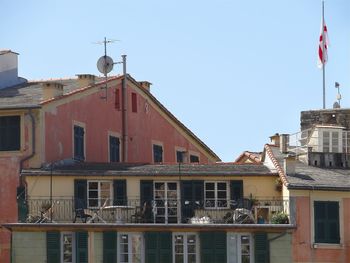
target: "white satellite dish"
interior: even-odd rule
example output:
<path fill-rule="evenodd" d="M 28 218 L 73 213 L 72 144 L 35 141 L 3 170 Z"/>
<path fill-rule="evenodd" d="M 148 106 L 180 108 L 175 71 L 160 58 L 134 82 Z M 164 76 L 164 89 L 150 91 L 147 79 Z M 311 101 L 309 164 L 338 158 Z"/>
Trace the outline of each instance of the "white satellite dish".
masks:
<path fill-rule="evenodd" d="M 100 57 L 97 62 L 97 67 L 99 71 L 105 75 L 112 71 L 114 63 L 112 58 L 108 56 L 105 55 L 105 56 Z"/>

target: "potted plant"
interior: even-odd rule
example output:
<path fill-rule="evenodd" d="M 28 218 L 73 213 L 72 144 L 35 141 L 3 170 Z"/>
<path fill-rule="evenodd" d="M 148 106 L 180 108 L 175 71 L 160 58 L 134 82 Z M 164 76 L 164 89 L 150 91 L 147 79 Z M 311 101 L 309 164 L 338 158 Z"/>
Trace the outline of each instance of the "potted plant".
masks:
<path fill-rule="evenodd" d="M 282 191 L 282 187 L 283 185 L 280 177 L 278 177 L 277 179 L 276 177 L 275 184 L 275 189 L 278 191 Z"/>
<path fill-rule="evenodd" d="M 289 219 L 287 214 L 283 212 L 279 212 L 277 213 L 273 215 L 272 214 L 271 223 L 274 224 L 287 224 L 289 223 Z"/>

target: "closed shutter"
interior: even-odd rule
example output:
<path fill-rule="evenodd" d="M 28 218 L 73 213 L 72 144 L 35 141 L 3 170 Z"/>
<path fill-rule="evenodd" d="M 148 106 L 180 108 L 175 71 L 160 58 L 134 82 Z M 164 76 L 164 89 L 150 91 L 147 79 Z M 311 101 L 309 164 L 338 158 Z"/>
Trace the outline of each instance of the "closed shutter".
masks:
<path fill-rule="evenodd" d="M 87 180 L 74 180 L 74 199 L 75 209 L 82 208 L 87 208 Z"/>
<path fill-rule="evenodd" d="M 143 219 L 145 223 L 149 223 L 153 222 L 152 204 L 153 198 L 153 181 L 151 180 L 141 180 L 140 183 L 140 204 L 142 208 L 145 208 L 145 211 L 143 213 Z"/>
<path fill-rule="evenodd" d="M 267 233 L 256 233 L 255 236 L 255 263 L 268 263 L 269 261 L 269 242 L 267 238 Z"/>
<path fill-rule="evenodd" d="M 127 205 L 127 195 L 126 180 L 115 180 L 113 181 L 114 195 L 114 205 Z"/>
<path fill-rule="evenodd" d="M 46 234 L 47 262 L 52 263 L 60 263 L 60 232 L 47 232 Z"/>
<path fill-rule="evenodd" d="M 201 208 L 203 204 L 204 194 L 204 181 L 198 181 L 182 181 L 181 184 L 181 193 L 182 215 L 182 222 L 185 222 L 190 218 L 194 216 L 194 209 L 199 208 Z"/>
<path fill-rule="evenodd" d="M 145 235 L 145 263 L 171 263 L 172 261 L 172 237 L 171 232 L 146 232 Z"/>
<path fill-rule="evenodd" d="M 120 162 L 120 142 L 119 138 L 113 136 L 109 136 L 109 144 L 110 158 L 110 162 Z"/>
<path fill-rule="evenodd" d="M 76 262 L 79 263 L 88 263 L 88 233 L 86 232 L 76 232 Z"/>
<path fill-rule="evenodd" d="M 226 249 L 227 251 L 226 240 L 226 233 L 224 232 L 201 232 L 200 235 L 201 258 L 201 263 L 219 263 L 226 262 L 227 254 Z"/>
<path fill-rule="evenodd" d="M 117 261 L 117 232 L 103 232 L 103 263 L 116 263 Z"/>
<path fill-rule="evenodd" d="M 79 126 L 74 125 L 74 158 L 78 160 L 83 160 L 85 159 L 84 152 L 84 128 Z"/>
<path fill-rule="evenodd" d="M 243 194 L 243 180 L 232 180 L 231 182 L 230 180 L 231 200 L 242 200 L 244 195 Z"/>
<path fill-rule="evenodd" d="M 314 201 L 314 216 L 315 238 L 315 243 L 331 243 L 338 244 L 340 243 L 339 220 L 339 203 L 332 201 Z"/>

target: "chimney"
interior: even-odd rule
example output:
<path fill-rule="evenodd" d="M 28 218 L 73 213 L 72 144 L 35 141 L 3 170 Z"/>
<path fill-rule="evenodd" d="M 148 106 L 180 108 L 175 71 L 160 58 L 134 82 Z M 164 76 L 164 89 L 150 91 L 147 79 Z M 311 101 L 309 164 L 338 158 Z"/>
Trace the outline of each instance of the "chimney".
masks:
<path fill-rule="evenodd" d="M 46 100 L 56 98 L 63 95 L 63 84 L 55 82 L 44 82 L 43 84 L 42 82 L 43 96 L 43 100 Z"/>
<path fill-rule="evenodd" d="M 281 153 L 286 153 L 288 152 L 289 138 L 289 134 L 281 134 L 279 140 L 280 144 L 279 145 Z"/>
<path fill-rule="evenodd" d="M 289 155 L 284 158 L 284 170 L 285 174 L 290 175 L 295 175 L 295 169 L 296 163 L 297 161 L 295 156 L 293 155 Z"/>
<path fill-rule="evenodd" d="M 150 86 L 153 84 L 147 81 L 139 81 L 138 83 L 145 89 L 150 92 Z"/>
<path fill-rule="evenodd" d="M 277 133 L 276 133 L 268 138 L 270 138 L 271 145 L 272 144 L 279 147 L 280 145 L 280 135 Z"/>
<path fill-rule="evenodd" d="M 96 84 L 95 83 L 95 77 L 96 79 L 95 75 L 89 74 L 79 74 L 75 75 L 78 77 L 78 84 L 79 88 L 86 87 L 92 85 Z"/>
<path fill-rule="evenodd" d="M 26 82 L 26 79 L 18 77 L 18 53 L 16 53 L 10 50 L 0 50 L 0 89 L 4 88 L 18 85 Z"/>

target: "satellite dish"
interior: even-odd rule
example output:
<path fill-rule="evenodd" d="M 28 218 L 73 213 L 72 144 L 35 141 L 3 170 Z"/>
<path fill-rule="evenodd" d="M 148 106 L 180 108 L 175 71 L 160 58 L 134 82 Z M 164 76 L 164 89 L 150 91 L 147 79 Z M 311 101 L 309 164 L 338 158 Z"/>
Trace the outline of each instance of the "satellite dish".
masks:
<path fill-rule="evenodd" d="M 105 75 L 112 71 L 114 63 L 112 58 L 108 56 L 105 55 L 105 56 L 100 57 L 97 62 L 97 67 L 99 71 Z"/>

